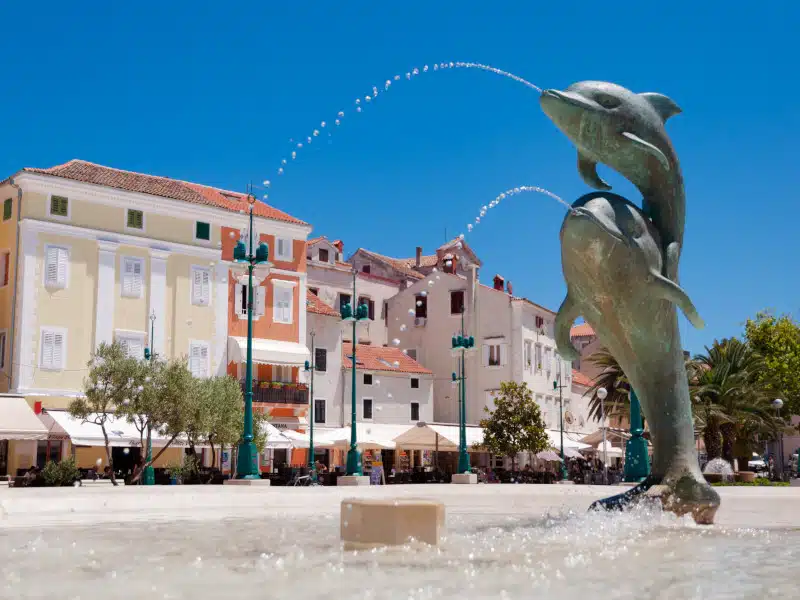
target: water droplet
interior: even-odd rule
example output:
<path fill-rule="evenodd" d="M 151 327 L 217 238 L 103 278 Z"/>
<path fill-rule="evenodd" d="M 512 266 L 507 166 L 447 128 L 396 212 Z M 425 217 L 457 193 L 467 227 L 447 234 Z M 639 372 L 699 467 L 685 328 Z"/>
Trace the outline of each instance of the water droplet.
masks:
<path fill-rule="evenodd" d="M 372 98 L 370 96 L 366 96 L 365 99 L 366 102 L 371 102 Z"/>
<path fill-rule="evenodd" d="M 392 399 L 393 397 L 392 393 L 387 393 L 387 397 L 388 399 Z M 399 366 L 399 363 L 398 364 Z"/>
<path fill-rule="evenodd" d="M 270 180 L 264 180 L 263 183 L 264 186 L 269 187 L 271 183 Z"/>
<path fill-rule="evenodd" d="M 279 168 L 278 170 L 278 174 L 281 175 L 284 173 L 284 169 L 283 168 Z"/>
<path fill-rule="evenodd" d="M 480 217 L 477 217 L 476 219 L 476 223 L 480 223 Z"/>
<path fill-rule="evenodd" d="M 427 72 L 429 68 L 428 65 L 424 65 L 423 70 L 423 72 Z"/>
<path fill-rule="evenodd" d="M 421 307 L 423 303 L 421 300 L 419 300 L 416 302 L 416 306 Z"/>
<path fill-rule="evenodd" d="M 359 105 L 361 101 L 360 98 L 358 98 L 355 100 L 355 104 L 358 105 Z"/>
<path fill-rule="evenodd" d="M 292 160 L 296 159 L 297 154 L 296 151 L 293 151 L 291 155 Z"/>
<path fill-rule="evenodd" d="M 420 293 L 420 295 L 424 297 L 427 296 L 427 292 L 426 290 L 422 290 Z"/>
<path fill-rule="evenodd" d="M 467 227 L 467 231 L 470 232 L 472 231 L 473 227 L 473 225 L 472 224 L 468 224 Z"/>
<path fill-rule="evenodd" d="M 434 281 L 428 281 L 428 286 L 431 287 L 434 285 Z M 437 275 L 437 279 L 439 278 Z"/>
<path fill-rule="evenodd" d="M 434 64 L 433 69 L 435 71 L 437 71 L 439 67 L 438 64 Z"/>
<path fill-rule="evenodd" d="M 408 72 L 405 75 L 406 79 L 409 80 L 410 80 L 411 76 L 411 74 L 412 73 Z"/>
<path fill-rule="evenodd" d="M 414 309 L 410 309 L 409 308 L 408 313 L 410 316 L 415 316 L 416 314 Z"/>
<path fill-rule="evenodd" d="M 392 342 L 395 346 L 399 346 L 400 342 L 401 341 L 397 338 L 396 338 L 392 340 Z"/>
<path fill-rule="evenodd" d="M 282 165 L 286 165 L 287 164 L 287 160 L 286 159 L 282 159 L 281 162 Z"/>
<path fill-rule="evenodd" d="M 399 81 L 401 79 L 400 75 L 395 75 L 394 78 L 395 81 Z"/>
<path fill-rule="evenodd" d="M 319 130 L 316 129 L 314 130 L 312 135 L 315 137 L 317 137 L 319 134 L 320 133 Z"/>
<path fill-rule="evenodd" d="M 320 126 L 321 128 L 325 128 L 326 126 L 326 121 L 322 121 Z"/>
<path fill-rule="evenodd" d="M 340 125 L 340 120 L 338 119 L 335 120 L 335 125 L 338 126 Z"/>
<path fill-rule="evenodd" d="M 230 233 L 229 231 L 229 236 L 231 239 L 235 238 L 236 234 L 235 232 L 231 231 Z"/>
<path fill-rule="evenodd" d="M 395 367 L 399 367 L 400 365 L 399 361 L 394 361 L 393 364 Z"/>
<path fill-rule="evenodd" d="M 384 87 L 385 91 L 388 91 L 391 85 L 391 81 L 390 80 L 386 80 Z"/>
<path fill-rule="evenodd" d="M 360 112 L 358 113 L 362 112 L 362 110 L 360 106 L 356 108 L 357 112 Z"/>
<path fill-rule="evenodd" d="M 400 327 L 400 331 L 403 332 L 407 330 L 407 325 L 403 324 Z"/>
<path fill-rule="evenodd" d="M 439 280 L 440 278 L 440 276 L 438 275 L 436 275 L 436 280 Z"/>
<path fill-rule="evenodd" d="M 450 62 L 449 65 L 450 68 L 453 68 L 454 67 L 454 63 L 452 62 Z"/>
<path fill-rule="evenodd" d="M 376 386 L 380 386 L 380 382 L 381 383 L 379 379 L 377 379 L 374 381 L 374 385 Z"/>
<path fill-rule="evenodd" d="M 438 271 L 438 268 L 437 267 L 433 267 L 432 269 L 432 273 L 433 271 L 434 273 Z"/>
<path fill-rule="evenodd" d="M 300 141 L 300 143 L 297 143 L 297 148 L 299 149 L 303 147 L 303 145 Z"/>
<path fill-rule="evenodd" d="M 415 67 L 412 71 L 412 75 L 418 75 L 419 73 L 419 69 Z"/>
<path fill-rule="evenodd" d="M 312 138 L 313 137 L 309 136 L 307 138 L 307 143 L 312 143 Z"/>
<path fill-rule="evenodd" d="M 344 112 L 342 111 L 340 111 L 337 116 L 340 117 L 340 118 L 344 116 Z"/>

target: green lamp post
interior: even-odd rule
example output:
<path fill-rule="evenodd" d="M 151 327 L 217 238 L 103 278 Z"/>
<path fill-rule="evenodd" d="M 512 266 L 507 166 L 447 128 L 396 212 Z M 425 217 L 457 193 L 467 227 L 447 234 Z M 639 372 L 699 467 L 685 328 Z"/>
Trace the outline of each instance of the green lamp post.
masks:
<path fill-rule="evenodd" d="M 147 444 L 147 450 L 145 462 L 146 465 L 143 476 L 143 485 L 155 485 L 154 469 L 152 465 L 152 429 L 148 421 Z M 154 323 L 156 319 L 155 309 L 153 309 L 149 318 L 151 322 L 150 343 L 150 347 L 145 347 L 144 352 L 144 358 L 149 361 L 156 357 L 154 350 Z"/>
<path fill-rule="evenodd" d="M 359 304 L 354 312 L 351 304 L 356 302 L 356 284 L 357 272 L 353 269 L 353 294 L 351 302 L 341 306 L 341 315 L 343 322 L 352 322 L 352 379 L 351 386 L 352 390 L 351 399 L 351 436 L 350 447 L 347 454 L 346 469 L 346 476 L 359 476 L 363 475 L 361 454 L 357 447 L 357 417 L 356 384 L 357 376 L 356 349 L 357 345 L 356 328 L 357 323 L 369 319 L 369 312 L 367 304 Z"/>
<path fill-rule="evenodd" d="M 316 370 L 315 357 L 315 331 L 310 331 L 311 343 L 311 361 L 305 361 L 304 371 L 310 374 L 309 407 L 309 455 L 308 462 L 312 485 L 318 485 L 318 473 L 317 475 L 314 447 L 314 372 Z"/>
<path fill-rule="evenodd" d="M 631 437 L 626 443 L 626 449 L 624 471 L 624 478 L 626 482 L 639 482 L 645 479 L 650 473 L 650 468 L 647 443 L 643 436 L 644 431 L 640 404 L 635 391 L 631 388 L 630 393 L 630 429 Z"/>
<path fill-rule="evenodd" d="M 568 475 L 564 446 L 564 421 L 563 398 L 563 388 L 568 387 L 561 384 L 562 372 L 559 358 L 557 378 L 553 383 L 553 389 L 558 390 L 560 407 L 559 413 L 560 435 L 561 476 L 563 481 L 568 481 Z"/>
<path fill-rule="evenodd" d="M 475 350 L 475 341 L 473 336 L 466 336 L 464 329 L 464 311 L 462 306 L 461 317 L 461 333 L 457 336 L 453 336 L 451 342 L 451 350 L 454 356 L 460 357 L 459 364 L 459 375 L 452 373 L 452 381 L 460 386 L 459 401 L 459 440 L 458 473 L 463 474 L 471 472 L 471 466 L 470 457 L 467 450 L 466 433 L 466 384 L 465 355 Z"/>
<path fill-rule="evenodd" d="M 248 248 L 240 238 L 233 250 L 233 259 L 235 263 L 245 265 L 248 275 L 246 372 L 245 385 L 245 398 L 243 436 L 238 445 L 237 460 L 237 479 L 260 479 L 257 448 L 254 441 L 253 422 L 253 397 L 252 350 L 254 302 L 253 273 L 256 266 L 269 267 L 269 251 L 267 245 L 263 242 L 259 243 L 257 250 L 253 253 L 253 211 L 256 198 L 250 193 L 248 197 L 249 207 L 249 225 Z"/>

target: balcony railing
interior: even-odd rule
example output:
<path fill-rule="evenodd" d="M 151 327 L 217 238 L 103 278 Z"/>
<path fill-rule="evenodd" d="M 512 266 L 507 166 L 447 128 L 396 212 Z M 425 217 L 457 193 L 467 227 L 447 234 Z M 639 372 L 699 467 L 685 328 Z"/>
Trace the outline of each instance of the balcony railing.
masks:
<path fill-rule="evenodd" d="M 307 405 L 309 400 L 309 392 L 306 385 L 298 384 L 283 384 L 279 387 L 270 382 L 253 382 L 253 401 L 267 403 Z M 242 392 L 246 394 L 246 389 L 244 383 L 242 383 Z"/>

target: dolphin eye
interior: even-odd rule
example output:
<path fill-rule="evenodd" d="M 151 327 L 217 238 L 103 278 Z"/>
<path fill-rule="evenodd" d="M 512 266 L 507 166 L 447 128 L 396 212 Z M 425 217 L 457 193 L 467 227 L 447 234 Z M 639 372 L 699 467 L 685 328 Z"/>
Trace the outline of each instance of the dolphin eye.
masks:
<path fill-rule="evenodd" d="M 606 94 L 599 94 L 595 95 L 594 100 L 601 106 L 606 109 L 612 109 L 617 108 L 621 104 L 620 100 L 613 96 Z"/>

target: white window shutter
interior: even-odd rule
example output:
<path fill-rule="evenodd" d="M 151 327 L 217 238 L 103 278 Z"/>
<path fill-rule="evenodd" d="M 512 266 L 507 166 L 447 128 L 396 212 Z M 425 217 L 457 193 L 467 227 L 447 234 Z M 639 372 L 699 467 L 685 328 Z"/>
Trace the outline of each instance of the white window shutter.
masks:
<path fill-rule="evenodd" d="M 53 349 L 52 366 L 59 369 L 63 367 L 64 349 L 63 347 L 64 343 L 64 336 L 60 333 L 53 333 Z"/>
<path fill-rule="evenodd" d="M 266 288 L 263 286 L 259 286 L 255 288 L 255 300 L 254 298 L 255 306 L 255 311 L 254 316 L 259 317 L 265 315 L 266 297 Z"/>
<path fill-rule="evenodd" d="M 56 285 L 58 281 L 58 249 L 51 247 L 47 249 L 46 256 L 46 281 L 47 285 Z"/>
<path fill-rule="evenodd" d="M 201 270 L 197 269 L 192 269 L 192 304 L 198 304 L 202 303 L 202 274 Z"/>
<path fill-rule="evenodd" d="M 57 282 L 59 286 L 66 287 L 67 281 L 67 267 L 68 255 L 66 249 L 59 248 L 57 251 Z"/>
<path fill-rule="evenodd" d="M 141 296 L 142 290 L 142 262 L 138 261 L 133 261 L 133 276 L 132 291 L 133 295 L 137 297 Z"/>
<path fill-rule="evenodd" d="M 235 286 L 235 313 L 238 315 L 243 314 L 242 297 L 242 290 L 243 286 L 237 283 Z"/>
<path fill-rule="evenodd" d="M 210 289 L 211 285 L 210 280 L 210 270 L 203 270 L 201 280 L 201 298 L 202 304 L 206 306 L 210 304 L 211 291 Z"/>
<path fill-rule="evenodd" d="M 42 337 L 42 365 L 45 367 L 52 368 L 53 364 L 54 336 L 54 332 L 43 332 Z"/>

